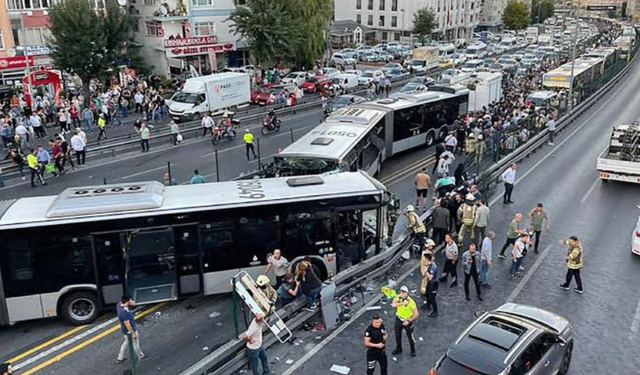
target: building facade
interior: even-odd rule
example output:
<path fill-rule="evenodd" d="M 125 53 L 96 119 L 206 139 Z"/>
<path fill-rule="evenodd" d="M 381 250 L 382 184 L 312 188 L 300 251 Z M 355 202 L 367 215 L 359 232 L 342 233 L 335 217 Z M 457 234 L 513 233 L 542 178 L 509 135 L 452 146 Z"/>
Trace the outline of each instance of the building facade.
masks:
<path fill-rule="evenodd" d="M 142 55 L 157 73 L 177 75 L 186 70 L 195 70 L 204 75 L 227 66 L 238 66 L 244 64 L 248 54 L 244 53 L 230 29 L 230 23 L 226 20 L 236 6 L 234 0 L 170 0 L 163 2 L 156 0 L 129 0 L 132 8 L 138 18 L 135 39 Z"/>
<path fill-rule="evenodd" d="M 52 68 L 52 60 L 49 55 L 51 50 L 45 45 L 49 36 L 48 25 L 48 14 L 47 10 L 55 0 L 0 0 L 0 85 L 13 86 L 23 77 L 28 63 L 31 68 L 38 69 Z M 15 50 L 18 45 L 27 48 L 28 58 Z"/>
<path fill-rule="evenodd" d="M 506 7 L 507 0 L 481 0 L 480 7 L 481 5 L 480 18 L 478 26 L 478 30 L 484 31 L 499 32 L 502 28 L 502 19 L 504 11 Z"/>
<path fill-rule="evenodd" d="M 432 9 L 436 16 L 437 24 L 433 31 L 434 35 L 441 39 L 447 40 L 464 39 L 470 39 L 474 29 L 478 26 L 480 19 L 480 0 L 334 0 L 335 12 L 334 17 L 335 21 L 354 20 L 360 24 L 376 32 L 376 39 L 380 41 L 393 41 L 410 42 L 415 40 L 411 33 L 414 14 L 420 9 L 427 7 Z"/>

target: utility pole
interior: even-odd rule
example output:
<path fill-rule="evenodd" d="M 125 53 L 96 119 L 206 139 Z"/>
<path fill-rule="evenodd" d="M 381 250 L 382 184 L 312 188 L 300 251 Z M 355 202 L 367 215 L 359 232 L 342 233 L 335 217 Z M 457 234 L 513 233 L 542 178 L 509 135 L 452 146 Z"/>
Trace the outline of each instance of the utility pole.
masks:
<path fill-rule="evenodd" d="M 576 29 L 572 34 L 572 49 L 571 60 L 572 58 L 571 65 L 570 82 L 569 95 L 569 110 L 573 109 L 574 74 L 575 62 L 576 55 L 577 33 Z M 575 10 L 574 9 L 574 5 L 575 4 L 571 3 L 571 11 Z M 576 27 L 577 29 L 578 22 L 576 18 Z"/>

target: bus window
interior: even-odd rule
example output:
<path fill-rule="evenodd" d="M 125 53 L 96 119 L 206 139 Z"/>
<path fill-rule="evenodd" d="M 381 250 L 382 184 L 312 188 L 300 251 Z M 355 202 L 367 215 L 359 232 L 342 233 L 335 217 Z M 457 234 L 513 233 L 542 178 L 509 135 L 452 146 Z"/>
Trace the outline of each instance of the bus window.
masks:
<path fill-rule="evenodd" d="M 57 292 L 67 285 L 81 284 L 95 284 L 95 280 L 93 276 L 93 268 L 91 252 L 91 240 L 90 236 L 85 236 L 58 234 L 52 234 L 32 237 L 32 248 L 36 249 L 36 272 L 40 274 L 41 288 L 41 293 Z"/>
<path fill-rule="evenodd" d="M 362 240 L 362 214 L 361 210 L 348 210 L 339 212 L 338 217 L 338 230 L 339 236 L 338 238 L 337 249 L 339 265 L 339 270 L 347 268 L 358 263 L 365 258 L 364 248 Z"/>
<path fill-rule="evenodd" d="M 254 264 L 254 255 L 261 264 L 266 264 L 266 258 L 267 254 L 273 252 L 273 249 L 280 247 L 280 229 L 279 216 L 265 216 L 255 217 L 243 217 L 239 219 L 240 236 L 239 236 L 240 242 L 237 247 L 238 254 L 235 261 L 242 267 L 247 267 Z"/>
<path fill-rule="evenodd" d="M 122 250 L 120 232 L 115 232 L 111 233 L 101 233 L 92 235 L 95 254 L 97 262 L 98 279 L 102 292 L 102 297 L 105 303 L 109 304 L 118 302 L 123 294 L 122 284 L 124 283 L 124 270 L 125 268 Z"/>
<path fill-rule="evenodd" d="M 173 227 L 175 245 L 178 268 L 178 274 L 180 278 L 180 294 L 187 294 L 200 292 L 200 267 L 200 262 L 198 238 L 198 231 L 196 225 L 180 225 Z"/>
<path fill-rule="evenodd" d="M 422 126 L 422 106 L 415 106 L 395 111 L 394 116 L 394 129 L 393 140 L 394 142 L 403 140 L 419 134 Z"/>
<path fill-rule="evenodd" d="M 332 246 L 331 215 L 330 211 L 321 211 L 317 212 L 299 212 L 286 215 L 283 231 L 282 248 L 285 254 L 291 259 L 298 256 L 313 255 L 319 254 L 320 249 Z"/>
<path fill-rule="evenodd" d="M 6 298 L 16 297 L 39 293 L 39 289 L 36 283 L 36 270 L 35 253 L 30 246 L 29 236 L 14 236 L 5 239 L 2 252 L 0 252 L 0 265 L 2 267 L 3 285 Z"/>
<path fill-rule="evenodd" d="M 222 271 L 232 269 L 238 269 L 238 261 L 235 260 L 235 247 L 236 245 L 233 220 L 214 222 L 200 225 L 201 247 L 203 254 L 203 264 L 204 272 Z"/>

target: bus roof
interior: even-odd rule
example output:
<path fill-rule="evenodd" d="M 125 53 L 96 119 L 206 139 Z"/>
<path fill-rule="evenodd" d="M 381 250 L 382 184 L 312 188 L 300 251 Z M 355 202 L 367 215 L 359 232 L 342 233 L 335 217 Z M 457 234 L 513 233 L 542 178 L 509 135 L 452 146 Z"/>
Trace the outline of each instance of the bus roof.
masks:
<path fill-rule="evenodd" d="M 293 203 L 310 200 L 381 194 L 385 187 L 363 171 L 313 176 L 243 180 L 215 183 L 174 186 L 164 186 L 156 181 L 111 185 L 100 185 L 67 189 L 57 196 L 32 197 L 0 201 L 0 230 L 122 219 L 160 215 L 257 206 L 266 204 Z"/>
<path fill-rule="evenodd" d="M 384 117 L 385 111 L 357 108 L 350 106 L 329 117 L 322 123 L 279 153 L 277 157 L 306 157 L 340 161 L 350 151 L 354 144 L 360 141 L 377 122 Z"/>
<path fill-rule="evenodd" d="M 394 96 L 394 98 L 388 98 L 382 99 L 372 102 L 361 103 L 355 106 L 361 108 L 368 108 L 372 109 L 379 108 L 387 110 L 395 110 L 402 109 L 413 106 L 420 103 L 429 103 L 460 96 L 464 96 L 469 94 L 469 90 L 465 87 L 461 85 L 454 85 L 452 86 L 433 86 L 429 87 L 427 92 L 416 94 L 399 94 Z"/>
<path fill-rule="evenodd" d="M 568 62 L 553 70 L 544 74 L 543 79 L 543 86 L 552 87 L 569 87 L 572 67 L 572 63 Z M 574 77 L 576 77 L 594 66 L 603 62 L 602 58 L 595 57 L 579 58 L 575 60 L 574 69 Z"/>

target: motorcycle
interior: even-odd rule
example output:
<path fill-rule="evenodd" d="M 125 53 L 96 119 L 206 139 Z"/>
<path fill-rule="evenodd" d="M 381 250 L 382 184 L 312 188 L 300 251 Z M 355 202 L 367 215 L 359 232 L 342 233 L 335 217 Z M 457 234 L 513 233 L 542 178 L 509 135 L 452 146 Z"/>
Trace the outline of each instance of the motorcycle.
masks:
<path fill-rule="evenodd" d="M 231 141 L 235 140 L 236 134 L 236 124 L 232 123 L 231 127 L 228 129 L 224 124 L 220 124 L 213 127 L 212 132 L 212 136 L 211 140 L 213 145 L 217 145 L 221 139 L 227 138 Z"/>
<path fill-rule="evenodd" d="M 268 117 L 263 120 L 262 125 L 261 134 L 266 136 L 269 132 L 274 131 L 279 132 L 281 124 L 281 120 L 277 117 L 274 125 L 273 120 Z"/>

